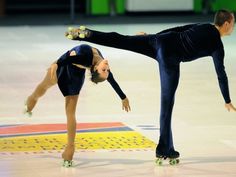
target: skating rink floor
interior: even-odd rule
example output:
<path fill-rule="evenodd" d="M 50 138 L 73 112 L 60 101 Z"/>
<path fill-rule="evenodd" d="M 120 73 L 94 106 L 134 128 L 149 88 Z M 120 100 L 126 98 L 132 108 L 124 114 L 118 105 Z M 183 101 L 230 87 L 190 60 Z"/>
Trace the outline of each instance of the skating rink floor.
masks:
<path fill-rule="evenodd" d="M 64 108 L 64 98 L 56 85 L 38 102 L 31 118 L 22 115 L 24 101 L 42 79 L 51 63 L 58 59 L 64 52 L 82 42 L 68 40 L 63 36 L 68 25 L 60 25 L 56 26 L 0 26 L 0 65 L 1 69 L 0 82 L 0 177 L 7 177 L 119 177 L 123 176 L 134 177 L 236 177 L 236 112 L 228 112 L 224 107 L 224 101 L 220 91 L 212 59 L 208 57 L 189 63 L 181 63 L 181 78 L 177 92 L 172 122 L 175 147 L 180 153 L 180 165 L 172 166 L 165 162 L 162 167 L 155 164 L 155 148 L 159 135 L 160 89 L 158 65 L 153 59 L 132 52 L 91 44 L 101 50 L 105 58 L 109 60 L 110 66 L 114 76 L 130 100 L 131 112 L 127 113 L 122 111 L 121 102 L 119 98 L 107 82 L 95 85 L 89 81 L 89 72 L 86 73 L 86 80 L 80 95 L 77 110 L 78 131 L 76 141 L 76 152 L 74 158 L 74 166 L 70 168 L 61 167 L 61 155 L 65 142 L 65 128 L 66 118 Z M 153 23 L 151 24 L 137 24 L 89 25 L 90 28 L 103 31 L 114 31 L 124 34 L 134 34 L 140 31 L 145 31 L 150 34 L 185 23 Z M 225 64 L 229 81 L 232 103 L 236 104 L 236 33 L 231 36 L 223 38 L 225 49 Z"/>

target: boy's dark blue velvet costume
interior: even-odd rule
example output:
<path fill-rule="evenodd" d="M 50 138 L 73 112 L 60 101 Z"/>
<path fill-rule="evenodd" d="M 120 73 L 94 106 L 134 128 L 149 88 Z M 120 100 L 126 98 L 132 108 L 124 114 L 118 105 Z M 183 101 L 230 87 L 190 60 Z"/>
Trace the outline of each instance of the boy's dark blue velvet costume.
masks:
<path fill-rule="evenodd" d="M 114 32 L 108 33 L 100 32 L 88 29 L 88 36 L 83 39 L 77 38 L 74 40 L 82 40 L 94 43 L 111 47 L 133 51 L 153 58 L 158 61 L 160 74 L 161 86 L 161 101 L 160 124 L 160 136 L 159 143 L 156 149 L 156 155 L 165 155 L 169 156 L 174 153 L 178 153 L 174 149 L 171 126 L 172 109 L 173 109 L 175 94 L 179 81 L 180 63 L 185 62 L 192 61 L 201 57 L 212 56 L 219 83 L 220 89 L 226 104 L 231 102 L 229 94 L 228 81 L 224 66 L 224 49 L 219 32 L 213 24 L 192 24 L 184 26 L 168 29 L 156 34 L 131 36 L 118 34 Z"/>

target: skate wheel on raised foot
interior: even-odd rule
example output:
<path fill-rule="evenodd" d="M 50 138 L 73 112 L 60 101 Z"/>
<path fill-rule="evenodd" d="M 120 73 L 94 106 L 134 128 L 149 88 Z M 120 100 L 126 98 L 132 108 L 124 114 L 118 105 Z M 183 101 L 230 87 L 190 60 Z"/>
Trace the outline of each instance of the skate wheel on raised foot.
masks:
<path fill-rule="evenodd" d="M 80 35 L 79 33 L 79 38 L 85 38 L 85 34 L 81 33 Z"/>
<path fill-rule="evenodd" d="M 169 162 L 170 165 L 175 165 L 179 163 L 179 159 L 170 159 Z"/>
<path fill-rule="evenodd" d="M 85 26 L 80 26 L 79 29 L 84 31 L 86 28 Z"/>
<path fill-rule="evenodd" d="M 156 160 L 156 164 L 159 166 L 161 166 L 163 164 L 163 160 L 161 158 L 157 158 Z"/>
<path fill-rule="evenodd" d="M 73 30 L 74 28 L 72 27 L 68 27 L 68 30 L 69 32 Z"/>
<path fill-rule="evenodd" d="M 69 39 L 73 39 L 73 36 L 70 34 L 69 33 L 66 37 Z"/>
<path fill-rule="evenodd" d="M 73 166 L 73 161 L 71 160 L 63 160 L 63 162 L 62 166 L 68 168 Z"/>

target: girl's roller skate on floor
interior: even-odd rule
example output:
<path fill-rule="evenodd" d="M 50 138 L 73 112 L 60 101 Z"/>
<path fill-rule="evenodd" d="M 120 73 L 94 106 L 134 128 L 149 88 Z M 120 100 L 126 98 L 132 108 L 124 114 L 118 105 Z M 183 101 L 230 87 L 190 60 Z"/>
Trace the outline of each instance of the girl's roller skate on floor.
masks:
<path fill-rule="evenodd" d="M 167 154 L 161 153 L 157 151 L 156 154 L 156 163 L 159 167 L 160 166 L 162 165 L 164 160 L 169 160 L 169 164 L 172 165 L 176 165 L 180 163 L 178 162 L 180 162 L 178 158 L 179 158 L 179 152 L 175 151 L 176 150 L 172 150 Z"/>
<path fill-rule="evenodd" d="M 29 110 L 28 103 L 28 101 L 29 97 L 24 103 L 24 105 L 23 114 L 28 115 L 26 116 L 31 117 L 32 115 L 32 111 Z"/>
<path fill-rule="evenodd" d="M 85 26 L 81 26 L 78 28 L 69 27 L 67 33 L 66 31 L 65 35 L 67 38 L 72 40 L 80 38 L 81 39 L 85 38 L 89 36 L 89 32 L 88 28 L 87 30 Z"/>
<path fill-rule="evenodd" d="M 63 162 L 62 166 L 68 168 L 73 166 L 73 161 L 72 161 L 75 149 L 74 145 L 67 145 L 67 146 L 63 153 L 62 154 Z"/>

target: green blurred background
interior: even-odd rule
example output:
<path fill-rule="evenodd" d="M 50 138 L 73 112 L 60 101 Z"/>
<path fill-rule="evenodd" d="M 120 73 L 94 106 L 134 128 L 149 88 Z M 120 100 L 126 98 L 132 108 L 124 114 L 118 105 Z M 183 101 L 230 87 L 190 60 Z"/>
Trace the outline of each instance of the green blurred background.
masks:
<path fill-rule="evenodd" d="M 191 22 L 200 22 L 211 21 L 213 15 L 216 10 L 224 8 L 236 12 L 236 0 L 134 0 L 61 0 L 0 0 L 0 26 L 9 25 L 26 25 L 30 24 L 41 25 L 63 24 L 74 23 L 106 23 L 126 23 L 165 22 L 184 22 L 182 21 Z M 110 18 L 115 17 L 117 18 Z"/>
<path fill-rule="evenodd" d="M 110 6 L 110 0 L 91 0 L 91 5 L 89 11 L 94 15 L 103 15 L 110 14 L 111 9 Z M 236 0 L 217 0 L 210 2 L 211 4 L 211 12 L 214 12 L 219 9 L 223 8 L 228 9 L 234 11 L 236 11 Z M 126 10 L 125 11 L 126 4 L 125 0 L 116 0 L 115 2 L 116 6 L 115 4 L 116 9 L 115 9 L 117 14 L 124 14 Z M 202 6 L 203 2 L 202 1 L 204 0 L 194 0 L 194 4 L 193 9 L 194 12 L 199 13 L 203 11 L 203 7 Z M 178 2 L 178 0 L 175 1 Z M 147 1 L 148 3 L 148 0 Z"/>

